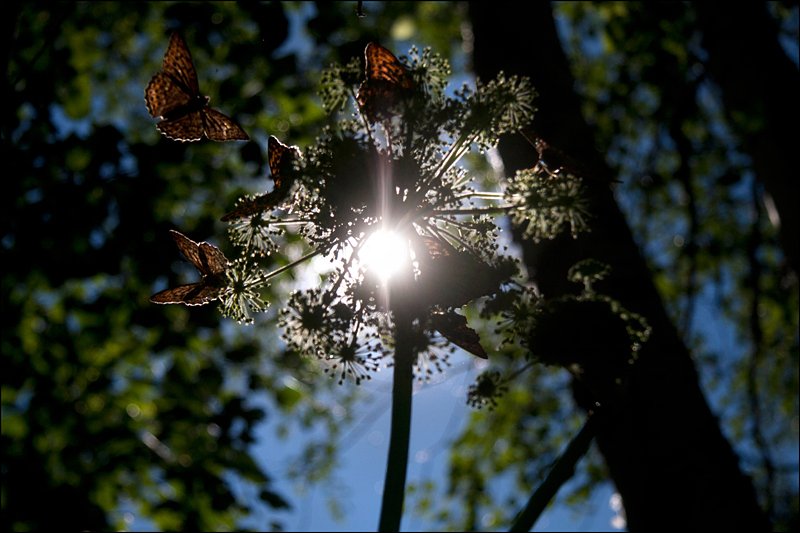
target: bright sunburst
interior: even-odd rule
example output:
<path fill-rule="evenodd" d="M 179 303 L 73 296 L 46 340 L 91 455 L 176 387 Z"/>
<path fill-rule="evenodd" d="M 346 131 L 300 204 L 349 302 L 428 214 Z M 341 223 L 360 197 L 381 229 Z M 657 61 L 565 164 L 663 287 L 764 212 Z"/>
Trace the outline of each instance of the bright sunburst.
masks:
<path fill-rule="evenodd" d="M 408 261 L 408 244 L 395 231 L 379 230 L 370 237 L 359 252 L 359 261 L 370 271 L 386 281 L 395 272 Z"/>

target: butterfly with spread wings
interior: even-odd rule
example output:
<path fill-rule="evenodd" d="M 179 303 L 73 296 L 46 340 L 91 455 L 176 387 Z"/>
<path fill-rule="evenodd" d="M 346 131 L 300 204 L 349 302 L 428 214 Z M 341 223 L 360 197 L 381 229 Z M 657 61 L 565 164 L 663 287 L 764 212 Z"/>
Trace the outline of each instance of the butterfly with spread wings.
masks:
<path fill-rule="evenodd" d="M 209 107 L 209 97 L 200 93 L 196 71 L 188 48 L 182 37 L 176 31 L 172 36 L 163 60 L 162 71 L 152 77 L 145 90 L 145 101 L 150 117 L 165 119 L 156 126 L 168 138 L 181 141 L 196 141 L 201 139 L 204 134 L 210 139 L 216 141 L 249 140 L 249 137 L 240 126 L 227 116 Z"/>
<path fill-rule="evenodd" d="M 370 123 L 389 118 L 396 113 L 397 105 L 408 96 L 412 87 L 412 80 L 399 60 L 387 49 L 375 43 L 369 43 L 365 50 L 365 80 L 358 89 L 357 98 L 361 111 Z"/>
<path fill-rule="evenodd" d="M 228 267 L 228 260 L 218 248 L 206 242 L 196 243 L 179 232 L 171 230 L 172 238 L 179 249 L 188 260 L 193 263 L 203 277 L 201 282 L 179 286 L 161 291 L 151 297 L 150 301 L 158 304 L 181 303 L 191 306 L 203 305 L 217 299 L 227 284 L 225 273 Z"/>
<path fill-rule="evenodd" d="M 294 181 L 292 165 L 293 158 L 299 158 L 299 149 L 295 146 L 288 146 L 282 143 L 274 136 L 270 136 L 268 146 L 268 161 L 274 185 L 273 191 L 250 200 L 240 203 L 234 211 L 225 215 L 221 220 L 225 222 L 251 216 L 271 209 L 279 204 L 287 195 Z"/>

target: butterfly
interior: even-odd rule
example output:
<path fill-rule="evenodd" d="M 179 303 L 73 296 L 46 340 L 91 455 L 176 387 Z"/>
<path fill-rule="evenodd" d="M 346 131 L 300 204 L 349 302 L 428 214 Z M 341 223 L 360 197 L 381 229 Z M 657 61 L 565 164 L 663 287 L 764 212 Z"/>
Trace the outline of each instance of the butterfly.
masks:
<path fill-rule="evenodd" d="M 480 344 L 480 338 L 477 332 L 468 326 L 466 317 L 451 311 L 444 313 L 431 313 L 429 316 L 429 322 L 432 328 L 436 330 L 449 341 L 479 358 L 488 359 L 488 355 Z"/>
<path fill-rule="evenodd" d="M 225 215 L 221 220 L 226 222 L 240 218 L 244 218 L 270 209 L 279 204 L 286 196 L 294 181 L 292 164 L 293 158 L 300 158 L 299 149 L 295 146 L 288 146 L 282 143 L 274 136 L 270 136 L 268 146 L 268 161 L 274 185 L 273 191 L 250 200 L 246 200 L 238 205 L 236 210 Z"/>
<path fill-rule="evenodd" d="M 145 101 L 150 117 L 165 119 L 156 126 L 168 138 L 181 141 L 198 141 L 205 134 L 209 139 L 217 141 L 242 140 L 249 140 L 248 136 L 240 126 L 227 116 L 209 107 L 209 97 L 200 93 L 196 71 L 189 51 L 183 38 L 176 32 L 172 36 L 162 63 L 163 72 L 159 72 L 152 77 L 145 90 Z"/>
<path fill-rule="evenodd" d="M 420 297 L 430 305 L 438 305 L 444 308 L 458 308 L 477 298 L 489 295 L 497 292 L 507 273 L 493 267 L 469 251 L 460 251 L 441 240 L 421 235 L 422 247 L 417 240 L 414 249 L 420 272 L 418 279 Z"/>
<path fill-rule="evenodd" d="M 402 64 L 389 50 L 375 43 L 369 43 L 365 50 L 365 80 L 358 89 L 357 100 L 362 112 L 370 123 L 383 119 L 390 118 L 393 114 L 398 103 L 407 97 L 412 86 L 412 81 Z"/>
<path fill-rule="evenodd" d="M 172 237 L 178 248 L 189 261 L 193 263 L 203 277 L 201 282 L 179 286 L 161 291 L 150 298 L 151 302 L 160 304 L 181 303 L 191 306 L 198 305 L 203 305 L 217 299 L 227 284 L 225 273 L 228 267 L 228 260 L 218 248 L 206 242 L 196 243 L 179 232 L 171 230 Z"/>

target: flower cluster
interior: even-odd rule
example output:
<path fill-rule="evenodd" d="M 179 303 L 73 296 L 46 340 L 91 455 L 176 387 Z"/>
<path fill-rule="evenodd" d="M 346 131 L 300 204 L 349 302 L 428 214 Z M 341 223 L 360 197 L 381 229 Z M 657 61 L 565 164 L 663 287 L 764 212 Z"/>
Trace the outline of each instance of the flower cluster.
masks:
<path fill-rule="evenodd" d="M 349 376 L 360 382 L 393 350 L 393 316 L 399 309 L 414 318 L 418 377 L 424 377 L 447 366 L 448 342 L 481 357 L 487 357 L 478 335 L 455 310 L 475 299 L 488 296 L 495 302 L 529 299 L 529 291 L 509 289 L 519 275 L 517 261 L 498 253 L 496 215 L 511 215 L 514 223 L 530 222 L 528 234 L 550 237 L 569 223 L 573 233 L 585 228 L 585 207 L 580 198 L 580 180 L 572 176 L 554 178 L 543 166 L 516 175 L 504 192 L 476 190 L 470 171 L 457 165 L 464 155 L 476 147 L 481 150 L 495 146 L 501 134 L 517 132 L 532 123 L 536 93 L 526 78 L 500 76 L 446 96 L 449 63 L 429 50 L 411 50 L 408 58 L 397 58 L 382 46 L 370 44 L 365 51 L 366 66 L 356 59 L 344 66 L 334 65 L 322 74 L 320 94 L 327 113 L 344 115 L 350 102 L 357 113 L 322 131 L 315 144 L 302 151 L 272 140 L 269 161 L 277 191 L 242 201 L 231 217 L 231 237 L 251 257 L 276 253 L 275 236 L 293 233 L 303 239 L 310 253 L 284 269 L 316 255 L 327 257 L 334 266 L 321 286 L 293 294 L 279 319 L 288 348 L 318 358 L 340 381 Z M 369 269 L 360 256 L 368 239 L 378 231 L 394 232 L 407 249 L 408 262 L 388 282 Z M 248 300 L 240 289 L 233 290 L 239 297 L 226 299 L 226 313 L 240 317 L 229 307 Z M 290 218 L 274 216 L 276 208 L 292 214 Z M 507 319 L 521 324 L 527 320 L 509 315 Z M 528 309 L 522 302 L 515 308 Z"/>
<path fill-rule="evenodd" d="M 569 174 L 555 178 L 545 171 L 524 170 L 518 172 L 514 180 L 510 181 L 506 194 L 510 201 L 516 208 L 513 212 L 513 224 L 518 225 L 526 224 L 523 236 L 537 242 L 543 239 L 552 239 L 568 225 L 572 236 L 577 237 L 578 233 L 590 230 L 587 225 L 588 213 L 588 204 L 582 186 L 582 178 Z"/>
<path fill-rule="evenodd" d="M 233 262 L 226 271 L 228 286 L 220 297 L 220 305 L 223 316 L 228 316 L 240 323 L 250 324 L 254 321 L 250 313 L 265 312 L 269 303 L 263 301 L 260 294 L 260 289 L 266 284 L 267 274 L 262 270 L 254 267 L 244 257 Z"/>
<path fill-rule="evenodd" d="M 500 373 L 496 371 L 485 371 L 478 376 L 475 383 L 469 387 L 467 398 L 467 404 L 477 409 L 482 409 L 483 405 L 488 405 L 489 411 L 497 406 L 497 399 L 501 397 L 509 390 L 505 380 L 502 379 Z"/>

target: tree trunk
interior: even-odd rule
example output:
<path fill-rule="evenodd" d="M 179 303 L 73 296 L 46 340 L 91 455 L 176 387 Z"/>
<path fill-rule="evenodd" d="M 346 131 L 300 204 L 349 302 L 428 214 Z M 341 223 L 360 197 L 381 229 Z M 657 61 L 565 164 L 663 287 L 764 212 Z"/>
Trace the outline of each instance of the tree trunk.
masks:
<path fill-rule="evenodd" d="M 708 52 L 707 66 L 713 79 L 720 87 L 728 124 L 740 138 L 745 152 L 751 156 L 756 175 L 772 198 L 780 220 L 779 234 L 781 246 L 792 268 L 798 272 L 798 248 L 800 241 L 800 215 L 797 208 L 797 201 L 800 196 L 800 182 L 797 178 L 797 161 L 793 155 L 800 143 L 800 132 L 796 124 L 800 114 L 797 93 L 800 77 L 798 70 L 782 49 L 777 38 L 777 23 L 769 18 L 765 3 L 743 3 L 735 9 L 723 9 L 709 4 L 699 3 L 695 5 L 700 28 L 703 32 L 703 44 Z"/>
<path fill-rule="evenodd" d="M 625 307 L 646 317 L 654 332 L 634 365 L 626 399 L 612 410 L 598 433 L 597 442 L 623 500 L 630 530 L 657 529 L 767 530 L 770 525 L 760 509 L 750 480 L 741 473 L 737 458 L 722 433 L 702 394 L 690 355 L 668 318 L 645 263 L 607 184 L 585 179 L 592 191 L 592 232 L 576 239 L 566 236 L 538 244 L 521 242 L 527 269 L 547 298 L 578 291 L 579 287 L 567 281 L 567 269 L 580 259 L 593 258 L 611 265 L 613 273 L 594 287 L 620 301 Z M 521 4 L 470 3 L 474 37 L 474 65 L 477 76 L 488 81 L 500 70 L 530 77 L 540 96 L 536 102 L 539 110 L 533 124 L 544 139 L 591 166 L 606 170 L 603 160 L 595 150 L 593 134 L 581 115 L 579 98 L 573 90 L 574 81 L 560 43 L 549 3 L 532 2 L 519 11 Z M 535 152 L 520 135 L 501 140 L 500 149 L 508 176 L 519 169 L 532 167 L 538 159 Z"/>

